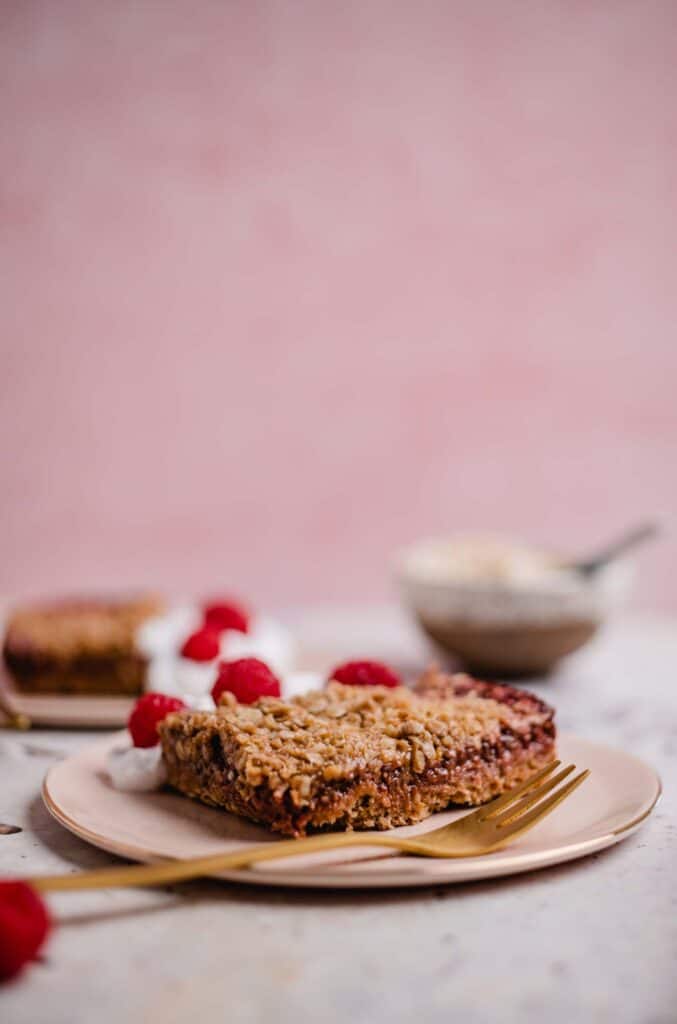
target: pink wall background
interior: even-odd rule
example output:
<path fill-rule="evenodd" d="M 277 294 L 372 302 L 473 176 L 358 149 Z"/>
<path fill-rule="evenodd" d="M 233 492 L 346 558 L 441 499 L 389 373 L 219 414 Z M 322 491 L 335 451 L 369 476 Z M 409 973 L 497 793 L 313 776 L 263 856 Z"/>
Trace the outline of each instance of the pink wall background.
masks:
<path fill-rule="evenodd" d="M 0 242 L 2 505 L 0 541 L 1 588 L 8 596 L 148 582 L 179 591 L 231 589 L 268 603 L 380 599 L 389 592 L 388 559 L 398 545 L 424 532 L 492 527 L 571 546 L 586 545 L 649 513 L 669 519 L 677 502 L 677 373 L 676 4 L 669 2 L 348 2 L 344 3 L 10 2 L 0 8 Z M 670 538 L 644 555 L 637 604 L 665 608 L 676 605 L 675 541 Z"/>

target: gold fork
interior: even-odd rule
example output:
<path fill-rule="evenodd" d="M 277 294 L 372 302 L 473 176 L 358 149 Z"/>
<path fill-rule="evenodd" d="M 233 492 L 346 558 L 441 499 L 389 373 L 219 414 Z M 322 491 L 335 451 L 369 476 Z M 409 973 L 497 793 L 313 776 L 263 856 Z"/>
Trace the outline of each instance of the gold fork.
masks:
<path fill-rule="evenodd" d="M 394 834 L 371 832 L 325 833 L 305 838 L 270 842 L 227 853 L 183 860 L 171 860 L 154 864 L 116 867 L 68 875 L 34 877 L 25 880 L 36 889 L 43 892 L 118 887 L 148 886 L 173 883 L 229 869 L 242 868 L 262 861 L 279 859 L 305 853 L 362 846 L 391 848 L 411 855 L 438 858 L 459 858 L 489 853 L 501 848 L 537 824 L 576 789 L 590 773 L 585 769 L 561 788 L 555 789 L 576 767 L 572 764 L 548 779 L 561 762 L 555 760 L 510 791 L 450 824 L 420 836 L 404 837 Z M 556 789 L 552 795 L 544 800 L 545 795 Z"/>

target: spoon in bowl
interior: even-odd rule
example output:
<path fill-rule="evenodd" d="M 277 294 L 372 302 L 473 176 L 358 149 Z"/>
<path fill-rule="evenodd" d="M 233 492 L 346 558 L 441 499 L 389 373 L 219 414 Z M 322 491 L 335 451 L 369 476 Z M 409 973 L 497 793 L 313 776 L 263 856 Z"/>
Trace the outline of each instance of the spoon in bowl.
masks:
<path fill-rule="evenodd" d="M 660 534 L 660 528 L 656 522 L 647 522 L 627 531 L 614 541 L 592 555 L 586 558 L 567 563 L 562 567 L 576 572 L 589 579 L 611 562 L 629 550 Z"/>

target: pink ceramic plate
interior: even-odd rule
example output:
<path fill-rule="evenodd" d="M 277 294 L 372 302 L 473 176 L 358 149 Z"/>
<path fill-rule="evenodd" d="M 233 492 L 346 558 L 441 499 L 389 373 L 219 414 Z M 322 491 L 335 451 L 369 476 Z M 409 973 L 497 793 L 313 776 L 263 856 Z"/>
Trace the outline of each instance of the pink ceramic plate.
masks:
<path fill-rule="evenodd" d="M 432 860 L 394 855 L 374 847 L 307 855 L 222 874 L 227 879 L 259 884 L 331 888 L 439 885 L 523 872 L 581 857 L 621 841 L 639 827 L 653 809 L 660 794 L 660 782 L 654 770 L 636 758 L 618 750 L 565 735 L 558 743 L 558 754 L 562 761 L 591 769 L 591 778 L 545 820 L 507 849 L 483 857 L 449 860 Z M 109 748 L 127 741 L 126 734 L 116 734 L 53 766 L 46 776 L 42 794 L 49 810 L 67 829 L 95 845 L 125 858 L 145 862 L 166 858 L 189 858 L 233 850 L 246 844 L 277 841 L 268 830 L 168 791 L 145 794 L 124 794 L 112 788 L 104 767 Z M 396 830 L 404 834 L 419 834 L 453 820 L 465 811 L 449 811 L 412 827 Z"/>
<path fill-rule="evenodd" d="M 69 695 L 53 694 L 24 694 L 14 688 L 6 676 L 0 674 L 0 691 L 7 704 L 14 710 L 28 716 L 33 725 L 60 728 L 117 728 L 126 724 L 135 698 L 106 696 Z"/>

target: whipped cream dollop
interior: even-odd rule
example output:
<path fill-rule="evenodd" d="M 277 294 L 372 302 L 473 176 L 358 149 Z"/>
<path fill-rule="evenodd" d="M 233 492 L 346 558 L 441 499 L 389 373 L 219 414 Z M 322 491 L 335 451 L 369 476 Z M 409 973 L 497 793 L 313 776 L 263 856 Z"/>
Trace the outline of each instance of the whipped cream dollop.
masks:
<path fill-rule="evenodd" d="M 162 758 L 161 744 L 148 748 L 133 747 L 130 739 L 126 745 L 123 741 L 108 753 L 106 763 L 107 772 L 115 789 L 126 792 L 151 792 L 161 789 L 166 782 L 166 770 Z M 317 673 L 305 671 L 289 673 L 281 678 L 282 697 L 287 699 L 324 686 L 324 679 Z M 202 710 L 214 710 L 214 704 L 209 695 L 188 697 L 187 703 L 190 707 Z"/>
<path fill-rule="evenodd" d="M 234 660 L 246 657 L 255 657 L 265 662 L 275 674 L 283 677 L 292 671 L 295 655 L 295 645 L 290 631 L 276 621 L 266 616 L 256 616 L 252 619 L 249 632 L 245 633 L 235 630 L 226 630 L 221 634 L 219 656 L 210 662 L 197 662 L 181 656 L 180 649 L 184 639 L 202 625 L 202 612 L 197 605 L 177 605 L 161 615 L 146 621 L 137 634 L 137 647 L 149 660 L 146 689 L 181 697 L 191 703 L 197 698 L 207 698 L 217 676 L 218 660 Z"/>
<path fill-rule="evenodd" d="M 126 746 L 115 747 L 108 753 L 106 767 L 114 788 L 128 792 L 147 792 L 156 790 L 162 787 L 166 781 L 166 772 L 160 745 L 146 748 L 136 747 L 130 744 Z"/>

